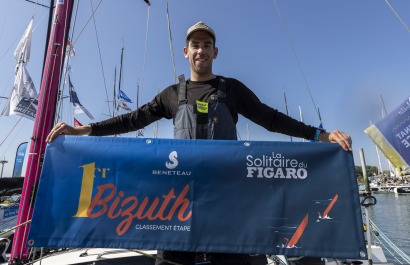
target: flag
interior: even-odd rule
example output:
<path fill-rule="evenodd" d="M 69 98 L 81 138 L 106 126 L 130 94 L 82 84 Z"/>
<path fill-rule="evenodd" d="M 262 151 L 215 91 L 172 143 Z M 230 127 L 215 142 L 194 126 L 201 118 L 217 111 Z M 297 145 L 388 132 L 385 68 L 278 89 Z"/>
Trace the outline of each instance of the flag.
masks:
<path fill-rule="evenodd" d="M 27 146 L 28 143 L 26 142 L 22 143 L 21 143 L 17 149 L 13 172 L 12 177 L 21 177 L 22 167 L 23 169 L 23 164 Z"/>
<path fill-rule="evenodd" d="M 76 92 L 72 84 L 69 75 L 69 85 L 70 101 L 73 105 L 73 110 L 74 114 L 78 114 L 85 113 L 89 118 L 93 120 L 94 118 L 90 112 L 81 104 L 79 100 Z"/>
<path fill-rule="evenodd" d="M 70 39 L 68 38 L 67 42 L 66 51 L 66 55 L 70 57 L 76 56 L 75 55 L 75 51 L 73 45 L 71 43 Z"/>
<path fill-rule="evenodd" d="M 15 80 L 11 94 L 0 116 L 7 116 L 15 114 L 22 116 L 29 119 L 34 120 L 35 118 L 38 102 L 38 95 L 33 82 L 25 66 L 26 65 L 22 63 L 18 63 L 16 73 Z"/>
<path fill-rule="evenodd" d="M 70 58 L 74 56 L 75 56 L 75 51 L 73 45 L 71 45 L 71 43 L 70 39 L 68 39 L 66 49 L 66 63 L 67 61 L 66 69 L 66 74 L 68 74 L 72 73 L 71 61 Z"/>
<path fill-rule="evenodd" d="M 141 138 L 139 137 L 143 138 L 144 137 L 143 130 L 141 129 L 139 130 L 137 130 L 137 138 Z"/>
<path fill-rule="evenodd" d="M 410 164 L 410 96 L 400 105 L 387 116 L 375 124 L 366 129 L 365 132 L 384 154 L 389 161 L 394 165 L 397 170 L 401 173 L 408 169 Z"/>
<path fill-rule="evenodd" d="M 33 82 L 26 68 L 26 65 L 30 58 L 30 54 L 32 30 L 33 18 L 32 18 L 29 23 L 24 34 L 19 43 L 14 53 L 14 56 L 17 62 L 15 74 L 15 80 L 12 91 L 0 116 L 7 116 L 15 114 L 34 120 L 35 118 L 38 102 L 38 95 Z"/>
<path fill-rule="evenodd" d="M 127 102 L 132 103 L 131 99 L 120 89 L 119 88 L 118 98 L 122 100 Z"/>
<path fill-rule="evenodd" d="M 31 41 L 32 32 L 33 18 L 32 18 L 29 23 L 24 34 L 19 43 L 14 53 L 15 58 L 18 63 L 22 62 L 25 64 L 28 62 L 30 57 Z"/>
<path fill-rule="evenodd" d="M 74 127 L 78 127 L 83 126 L 78 120 L 77 121 L 75 117 L 74 120 Z"/>
<path fill-rule="evenodd" d="M 127 111 L 131 112 L 132 110 L 125 102 L 120 99 L 118 99 L 117 102 L 117 109 L 118 111 L 118 107 L 119 107 Z"/>

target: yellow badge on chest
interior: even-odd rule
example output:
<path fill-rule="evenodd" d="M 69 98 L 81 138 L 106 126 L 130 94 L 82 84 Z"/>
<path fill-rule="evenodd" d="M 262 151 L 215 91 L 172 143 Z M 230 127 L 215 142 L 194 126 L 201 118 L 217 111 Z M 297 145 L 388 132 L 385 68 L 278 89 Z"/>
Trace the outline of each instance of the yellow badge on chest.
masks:
<path fill-rule="evenodd" d="M 197 109 L 198 112 L 201 113 L 208 113 L 208 103 L 204 102 L 196 101 Z"/>

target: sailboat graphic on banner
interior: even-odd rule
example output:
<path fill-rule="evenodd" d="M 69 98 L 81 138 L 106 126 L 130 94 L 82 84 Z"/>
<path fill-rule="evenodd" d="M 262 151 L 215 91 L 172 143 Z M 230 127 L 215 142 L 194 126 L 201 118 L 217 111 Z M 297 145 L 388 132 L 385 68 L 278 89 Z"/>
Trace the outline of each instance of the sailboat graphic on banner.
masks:
<path fill-rule="evenodd" d="M 334 198 L 332 200 L 328 206 L 322 214 L 319 211 L 318 213 L 319 217 L 317 218 L 322 219 L 333 219 L 328 216 L 329 211 L 332 209 L 332 208 L 334 204 L 337 200 L 338 198 L 338 194 L 336 194 Z"/>

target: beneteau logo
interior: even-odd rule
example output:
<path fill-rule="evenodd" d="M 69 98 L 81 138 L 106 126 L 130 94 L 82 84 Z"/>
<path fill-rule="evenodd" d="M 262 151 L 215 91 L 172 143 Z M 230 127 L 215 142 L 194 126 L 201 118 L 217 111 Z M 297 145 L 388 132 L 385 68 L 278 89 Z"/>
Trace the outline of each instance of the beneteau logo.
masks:
<path fill-rule="evenodd" d="M 272 152 L 272 155 L 262 155 L 262 157 L 254 157 L 251 155 L 246 156 L 247 164 L 247 177 L 252 179 L 255 175 L 258 178 L 264 178 L 297 179 L 306 179 L 308 175 L 307 168 L 307 163 L 303 162 L 300 162 L 296 159 L 292 159 L 286 158 L 281 154 Z"/>
<path fill-rule="evenodd" d="M 174 169 L 178 166 L 179 163 L 177 159 L 178 156 L 177 151 L 172 151 L 169 155 L 169 161 L 166 162 L 165 165 L 168 170 L 153 170 L 152 173 L 154 175 L 191 175 L 191 171 L 187 171 L 171 170 Z"/>
<path fill-rule="evenodd" d="M 169 158 L 171 162 L 170 164 L 170 162 L 166 162 L 165 164 L 168 169 L 174 169 L 178 164 L 178 160 L 176 159 L 177 157 L 177 153 L 178 152 L 174 151 L 170 153 Z"/>

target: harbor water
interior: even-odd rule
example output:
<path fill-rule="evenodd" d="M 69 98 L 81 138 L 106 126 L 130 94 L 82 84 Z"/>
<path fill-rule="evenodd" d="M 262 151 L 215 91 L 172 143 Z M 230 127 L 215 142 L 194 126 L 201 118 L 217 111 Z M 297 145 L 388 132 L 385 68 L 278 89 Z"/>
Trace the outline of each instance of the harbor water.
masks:
<path fill-rule="evenodd" d="M 371 194 L 377 199 L 377 204 L 368 208 L 370 218 L 375 224 L 384 234 L 387 237 L 400 249 L 408 256 L 410 256 L 410 194 L 398 194 L 391 192 L 384 193 L 375 193 Z M 388 247 L 382 244 L 378 244 L 383 248 L 386 257 L 388 261 L 395 264 L 399 263 L 395 258 L 396 254 L 389 252 Z M 380 239 L 382 241 L 380 236 L 375 238 L 376 240 Z"/>

